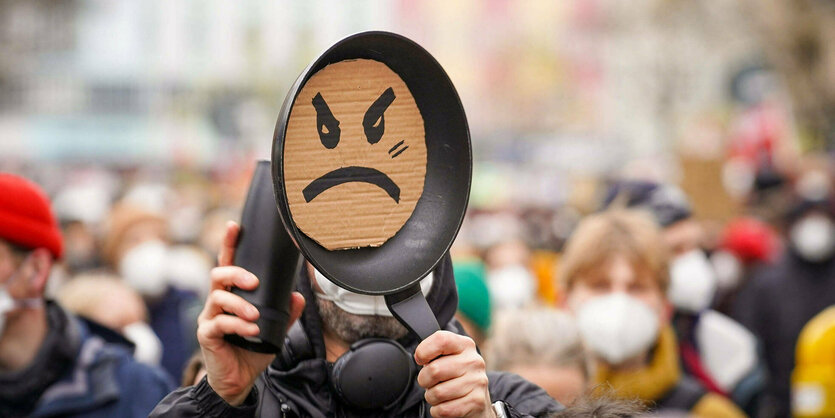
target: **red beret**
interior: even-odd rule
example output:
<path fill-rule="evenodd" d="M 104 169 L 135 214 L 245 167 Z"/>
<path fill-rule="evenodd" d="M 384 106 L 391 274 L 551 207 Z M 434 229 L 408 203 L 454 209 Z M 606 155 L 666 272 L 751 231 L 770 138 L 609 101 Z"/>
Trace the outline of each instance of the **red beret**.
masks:
<path fill-rule="evenodd" d="M 45 248 L 57 259 L 62 256 L 62 239 L 57 221 L 51 210 L 48 198 L 38 185 L 22 177 L 5 173 L 0 173 L 0 238 L 19 246 L 30 249 Z"/>
<path fill-rule="evenodd" d="M 773 261 L 777 251 L 779 239 L 774 231 L 766 224 L 756 219 L 747 217 L 742 217 L 731 221 L 726 226 L 723 232 L 720 245 L 723 248 L 733 253 L 745 263 L 750 263 L 756 261 L 768 262 Z"/>

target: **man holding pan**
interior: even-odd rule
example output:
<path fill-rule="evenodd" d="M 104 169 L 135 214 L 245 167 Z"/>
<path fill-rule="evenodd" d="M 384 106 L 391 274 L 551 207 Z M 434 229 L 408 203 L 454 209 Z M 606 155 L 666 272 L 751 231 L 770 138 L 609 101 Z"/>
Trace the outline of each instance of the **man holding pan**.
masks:
<path fill-rule="evenodd" d="M 163 400 L 152 416 L 300 416 L 308 417 L 345 416 L 482 417 L 541 416 L 562 408 L 540 388 L 514 375 L 487 372 L 482 356 L 454 318 L 458 301 L 448 249 L 460 226 L 468 201 L 472 162 L 468 128 L 461 103 L 448 76 L 426 50 L 400 35 L 367 31 L 339 41 L 308 66 L 291 89 L 279 115 L 267 181 L 258 169 L 249 194 L 269 197 L 246 201 L 242 228 L 229 225 L 217 268 L 211 272 L 212 289 L 199 320 L 198 336 L 208 376 L 193 387 L 178 390 Z M 284 251 L 268 251 L 255 258 L 266 246 L 247 244 L 254 235 L 278 224 L 279 228 L 262 242 L 272 243 L 286 234 L 305 259 L 304 267 L 287 259 L 276 274 L 254 272 L 274 270 Z M 289 271 L 298 271 L 289 307 L 274 315 L 267 304 L 254 305 L 238 295 L 281 294 L 268 290 L 279 284 L 292 284 L 293 278 L 273 280 Z M 283 344 L 275 339 L 283 328 L 271 325 L 286 312 L 291 324 Z M 254 216 L 247 216 L 257 202 L 269 202 Z M 238 348 L 275 352 L 280 347 L 279 357 Z M 235 252 L 256 262 L 248 264 L 235 257 Z M 257 193 L 263 183 L 271 183 L 268 192 Z M 265 221 L 280 215 L 281 221 Z"/>
<path fill-rule="evenodd" d="M 515 375 L 486 372 L 483 360 L 471 339 L 463 334 L 460 324 L 453 318 L 457 307 L 457 298 L 450 259 L 446 257 L 422 283 L 428 302 L 444 328 L 421 342 L 387 313 L 386 305 L 373 297 L 346 293 L 324 283 L 308 263 L 298 279 L 298 292 L 293 293 L 291 301 L 291 323 L 296 322 L 307 337 L 311 349 L 308 354 L 298 347 L 286 347 L 280 357 L 248 351 L 231 344 L 222 337 L 227 333 L 254 337 L 259 331 L 254 322 L 259 314 L 255 307 L 239 296 L 226 290 L 232 286 L 251 290 L 259 285 L 258 278 L 241 268 L 232 265 L 239 226 L 230 223 L 219 259 L 219 266 L 211 272 L 212 289 L 199 320 L 198 336 L 208 375 L 196 385 L 173 392 L 158 405 L 151 416 L 194 417 L 287 417 L 364 416 L 505 417 L 541 416 L 560 410 L 561 406 L 538 387 Z M 398 340 L 421 368 L 414 383 L 393 404 L 378 410 L 359 409 L 346 404 L 335 390 L 332 382 L 334 362 L 351 350 L 351 344 L 370 337 Z M 295 338 L 292 329 L 287 340 Z"/>

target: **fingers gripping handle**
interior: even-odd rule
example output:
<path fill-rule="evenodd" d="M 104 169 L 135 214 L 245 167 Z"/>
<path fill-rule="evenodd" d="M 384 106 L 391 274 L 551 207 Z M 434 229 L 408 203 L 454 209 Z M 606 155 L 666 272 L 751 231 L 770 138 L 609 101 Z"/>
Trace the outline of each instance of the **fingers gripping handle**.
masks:
<path fill-rule="evenodd" d="M 420 285 L 417 284 L 405 290 L 394 294 L 385 296 L 386 303 L 393 316 L 408 329 L 415 334 L 422 340 L 425 339 L 440 329 L 438 322 L 421 290 Z"/>

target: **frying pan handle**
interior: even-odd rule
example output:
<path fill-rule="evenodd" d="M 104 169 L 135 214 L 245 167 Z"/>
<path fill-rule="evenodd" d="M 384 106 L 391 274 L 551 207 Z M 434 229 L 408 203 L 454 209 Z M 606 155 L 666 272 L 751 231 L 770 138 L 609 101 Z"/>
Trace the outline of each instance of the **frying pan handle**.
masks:
<path fill-rule="evenodd" d="M 386 304 L 394 317 L 408 329 L 415 334 L 422 340 L 425 339 L 440 329 L 439 325 L 436 318 L 424 296 L 419 283 L 395 294 L 385 295 Z"/>

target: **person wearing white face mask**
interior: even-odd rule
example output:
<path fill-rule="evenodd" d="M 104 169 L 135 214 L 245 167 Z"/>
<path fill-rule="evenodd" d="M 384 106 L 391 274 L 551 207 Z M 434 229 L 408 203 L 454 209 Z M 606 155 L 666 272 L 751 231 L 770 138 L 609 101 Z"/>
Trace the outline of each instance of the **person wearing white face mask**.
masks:
<path fill-rule="evenodd" d="M 0 173 L 0 417 L 32 416 L 125 417 L 145 417 L 174 385 L 162 370 L 138 363 L 123 346 L 108 343 L 85 322 L 64 310 L 58 303 L 44 298 L 44 292 L 54 261 L 61 258 L 64 246 L 46 195 L 34 184 L 18 176 Z"/>
<path fill-rule="evenodd" d="M 758 350 L 758 341 L 754 335 L 734 320 L 712 309 L 719 283 L 714 269 L 702 247 L 704 240 L 704 228 L 693 216 L 689 201 L 680 189 L 672 185 L 647 182 L 624 182 L 613 188 L 607 201 L 609 206 L 625 205 L 631 208 L 647 210 L 660 228 L 661 240 L 670 257 L 669 274 L 670 282 L 666 295 L 673 307 L 672 323 L 678 343 L 680 361 L 686 374 L 697 380 L 710 391 L 730 398 L 750 414 L 756 414 L 760 397 L 766 383 L 765 371 Z"/>
<path fill-rule="evenodd" d="M 506 309 L 518 309 L 532 304 L 536 296 L 536 281 L 528 266 L 530 262 L 530 249 L 521 239 L 513 239 L 493 245 L 485 252 L 485 262 L 487 266 L 487 282 L 494 307 L 498 311 Z"/>
<path fill-rule="evenodd" d="M 738 295 L 733 308 L 734 317 L 750 329 L 762 339 L 766 361 L 771 377 L 766 393 L 768 402 L 773 406 L 774 416 L 789 416 L 791 412 L 791 374 L 795 365 L 796 343 L 803 326 L 820 312 L 835 303 L 835 213 L 831 191 L 821 195 L 805 196 L 800 194 L 787 215 L 787 226 L 785 232 L 786 250 L 772 266 L 755 270 Z"/>
<path fill-rule="evenodd" d="M 180 376 L 189 358 L 198 346 L 195 336 L 196 319 L 201 307 L 201 302 L 196 293 L 176 286 L 176 280 L 170 276 L 171 269 L 169 263 L 172 253 L 167 238 L 167 221 L 161 215 L 132 203 L 118 202 L 109 215 L 102 251 L 104 259 L 112 271 L 121 277 L 123 281 L 141 295 L 147 307 L 149 324 L 162 343 L 161 366 L 172 376 Z"/>
<path fill-rule="evenodd" d="M 772 227 L 756 218 L 747 216 L 743 216 L 729 221 L 723 229 L 718 247 L 712 253 L 710 259 L 716 273 L 718 288 L 716 301 L 714 305 L 716 310 L 727 315 L 732 315 L 733 306 L 739 293 L 747 284 L 752 272 L 757 269 L 774 263 L 783 250 L 779 237 Z"/>
<path fill-rule="evenodd" d="M 799 257 L 808 262 L 814 264 L 824 263 L 832 259 L 835 254 L 835 224 L 833 221 L 832 216 L 824 211 L 815 211 L 805 215 L 791 226 L 788 237 L 791 247 Z"/>
<path fill-rule="evenodd" d="M 678 346 L 670 322 L 672 307 L 666 296 L 669 280 L 666 250 L 657 227 L 651 218 L 638 211 L 612 210 L 587 217 L 581 222 L 569 240 L 561 260 L 560 271 L 564 306 L 575 315 L 581 336 L 597 361 L 594 383 L 611 385 L 619 397 L 640 399 L 651 408 L 686 411 L 699 416 L 722 417 L 741 417 L 746 415 L 725 398 L 710 392 L 697 381 L 682 373 L 678 359 Z"/>

